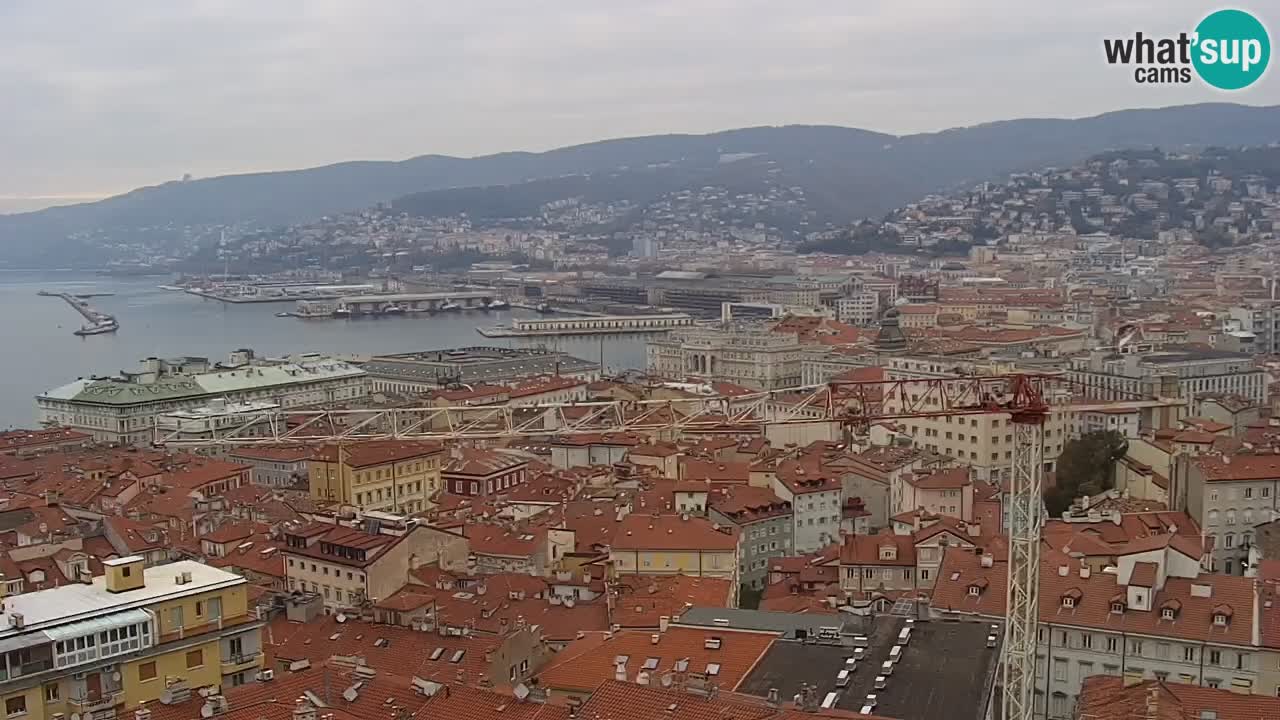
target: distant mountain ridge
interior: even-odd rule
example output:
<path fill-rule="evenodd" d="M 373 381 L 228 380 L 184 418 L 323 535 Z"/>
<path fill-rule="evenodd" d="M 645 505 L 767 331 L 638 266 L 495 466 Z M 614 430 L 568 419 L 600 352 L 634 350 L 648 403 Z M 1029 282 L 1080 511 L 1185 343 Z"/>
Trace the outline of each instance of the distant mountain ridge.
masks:
<path fill-rule="evenodd" d="M 425 155 L 398 162 L 353 161 L 307 169 L 214 177 L 142 188 L 100 201 L 0 217 L 0 262 L 35 262 L 38 257 L 56 254 L 64 237 L 94 229 L 245 222 L 287 224 L 389 201 L 413 213 L 465 207 L 474 202 L 500 212 L 510 204 L 504 196 L 536 198 L 565 190 L 591 193 L 596 176 L 615 178 L 614 188 L 594 188 L 606 195 L 660 191 L 696 181 L 753 182 L 752 174 L 762 172 L 761 162 L 719 163 L 724 154 L 749 154 L 772 161 L 833 221 L 877 215 L 927 194 L 968 180 L 997 179 L 1011 172 L 1073 162 L 1108 148 L 1256 145 L 1280 141 L 1280 106 L 1255 107 L 1230 104 L 1202 104 L 1155 109 L 1125 110 L 1082 119 L 1021 119 L 905 136 L 832 126 L 753 127 L 700 135 L 676 134 L 605 140 L 538 153 L 510 152 L 472 158 Z M 646 179 L 639 191 L 617 177 L 653 165 L 667 165 L 674 170 Z"/>

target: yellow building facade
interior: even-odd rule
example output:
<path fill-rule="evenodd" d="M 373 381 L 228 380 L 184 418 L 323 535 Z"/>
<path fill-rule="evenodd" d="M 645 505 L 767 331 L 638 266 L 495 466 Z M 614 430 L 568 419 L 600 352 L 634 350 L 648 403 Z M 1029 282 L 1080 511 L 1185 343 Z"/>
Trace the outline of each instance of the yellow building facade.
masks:
<path fill-rule="evenodd" d="M 428 510 L 433 506 L 431 498 L 441 487 L 441 467 L 447 456 L 441 445 L 429 442 L 375 441 L 326 448 L 309 462 L 309 482 L 312 497 L 317 500 L 396 514 L 410 514 Z"/>
<path fill-rule="evenodd" d="M 107 720 L 142 703 L 192 693 L 201 688 L 222 688 L 255 681 L 262 666 L 261 622 L 248 611 L 246 580 L 236 575 L 189 560 L 146 568 L 144 558 L 133 556 L 104 562 L 106 574 L 87 584 L 75 584 L 6 598 L 0 619 L 0 696 L 7 717 L 28 720 L 53 720 L 57 715 Z"/>

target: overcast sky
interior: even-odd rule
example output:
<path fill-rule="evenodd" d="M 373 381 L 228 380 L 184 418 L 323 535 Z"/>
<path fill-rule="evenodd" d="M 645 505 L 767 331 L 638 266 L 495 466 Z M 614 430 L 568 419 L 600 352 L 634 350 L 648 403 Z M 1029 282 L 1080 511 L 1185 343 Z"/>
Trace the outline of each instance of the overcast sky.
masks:
<path fill-rule="evenodd" d="M 902 134 L 1018 117 L 1085 116 L 1122 108 L 1225 100 L 1256 104 L 1280 104 L 1280 73 L 1273 67 L 1254 88 L 1228 95 L 1199 86 L 1137 87 L 1129 70 L 1104 65 L 1103 37 L 1187 31 L 1217 3 L 1172 0 L 1051 3 L 1007 0 L 0 0 L 0 212 L 114 193 L 179 177 L 302 167 L 349 159 L 398 159 L 424 153 L 471 155 L 514 149 L 538 150 L 611 137 L 669 132 L 700 132 L 762 124 L 829 123 Z M 1268 19 L 1274 44 L 1280 22 L 1279 9 Z"/>

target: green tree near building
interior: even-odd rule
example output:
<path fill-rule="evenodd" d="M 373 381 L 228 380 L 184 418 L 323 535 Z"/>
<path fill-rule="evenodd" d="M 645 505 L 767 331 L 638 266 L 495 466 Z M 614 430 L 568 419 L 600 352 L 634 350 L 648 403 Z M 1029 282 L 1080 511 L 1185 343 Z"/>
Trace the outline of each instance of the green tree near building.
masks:
<path fill-rule="evenodd" d="M 1089 433 L 1067 442 L 1058 458 L 1055 485 L 1044 492 L 1047 513 L 1052 517 L 1059 516 L 1068 509 L 1074 499 L 1083 495 L 1095 495 L 1115 487 L 1115 465 L 1128 451 L 1128 441 L 1119 432 L 1109 430 Z"/>

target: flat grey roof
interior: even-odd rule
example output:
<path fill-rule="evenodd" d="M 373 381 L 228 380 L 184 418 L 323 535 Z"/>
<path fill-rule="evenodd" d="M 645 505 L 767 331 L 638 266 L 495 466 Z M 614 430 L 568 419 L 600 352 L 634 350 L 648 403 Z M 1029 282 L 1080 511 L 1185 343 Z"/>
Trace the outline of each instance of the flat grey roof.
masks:
<path fill-rule="evenodd" d="M 812 636 L 822 627 L 838 627 L 848 634 L 859 634 L 857 621 L 847 614 L 794 613 L 770 612 L 746 609 L 732 609 L 709 607 L 693 607 L 681 614 L 677 624 L 704 627 L 717 627 L 716 619 L 728 620 L 728 627 L 744 630 L 779 632 L 788 638 L 798 637 L 797 631 L 803 631 L 803 637 Z"/>
<path fill-rule="evenodd" d="M 1142 362 L 1153 364 L 1169 364 L 1194 361 L 1225 360 L 1248 360 L 1251 356 L 1247 354 L 1227 351 L 1213 350 L 1179 350 L 1175 351 L 1159 352 L 1143 355 Z"/>
<path fill-rule="evenodd" d="M 816 685 L 819 701 L 829 692 L 839 692 L 836 708 L 857 713 L 868 694 L 877 694 L 876 715 L 908 720 L 983 720 L 993 692 L 998 666 L 999 648 L 986 648 L 986 637 L 991 631 L 989 622 L 916 621 L 910 640 L 883 690 L 874 689 L 874 681 L 905 623 L 904 617 L 880 616 L 863 633 L 871 642 L 846 688 L 836 688 L 836 678 L 854 648 L 778 639 L 735 690 L 764 698 L 773 687 L 788 701 L 798 692 L 802 683 Z"/>

